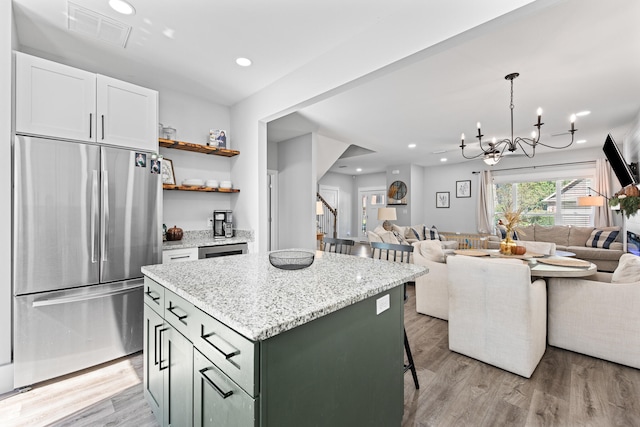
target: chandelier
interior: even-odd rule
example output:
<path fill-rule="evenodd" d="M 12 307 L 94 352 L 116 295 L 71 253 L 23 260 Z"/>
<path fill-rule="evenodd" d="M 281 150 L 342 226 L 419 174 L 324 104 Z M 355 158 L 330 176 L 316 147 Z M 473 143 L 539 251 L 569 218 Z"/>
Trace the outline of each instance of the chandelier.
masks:
<path fill-rule="evenodd" d="M 566 145 L 558 147 L 540 143 L 540 129 L 544 123 L 541 123 L 542 109 L 538 107 L 537 114 L 537 123 L 533 126 L 538 129 L 532 132 L 531 138 L 514 137 L 513 122 L 514 103 L 513 100 L 513 80 L 519 76 L 519 73 L 512 73 L 505 76 L 505 79 L 510 81 L 511 89 L 510 116 L 511 114 L 511 138 L 505 138 L 497 141 L 494 137 L 491 142 L 483 144 L 481 128 L 481 123 L 477 122 L 477 136 L 482 152 L 474 156 L 469 157 L 464 153 L 465 146 L 465 136 L 462 132 L 461 139 L 462 142 L 460 146 L 464 158 L 469 159 L 474 159 L 483 156 L 484 162 L 488 165 L 494 165 L 498 163 L 503 156 L 505 151 L 515 152 L 519 147 L 528 158 L 534 158 L 536 147 L 540 145 L 548 148 L 561 149 L 569 147 L 574 142 L 575 124 L 576 116 L 572 114 L 570 119 L 571 129 L 568 131 L 571 135 L 571 141 Z"/>

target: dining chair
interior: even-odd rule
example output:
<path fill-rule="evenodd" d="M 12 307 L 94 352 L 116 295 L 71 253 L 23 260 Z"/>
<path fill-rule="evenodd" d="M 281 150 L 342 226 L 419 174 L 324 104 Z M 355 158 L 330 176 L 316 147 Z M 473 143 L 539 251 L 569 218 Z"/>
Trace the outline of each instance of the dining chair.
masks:
<path fill-rule="evenodd" d="M 330 252 L 350 255 L 355 242 L 353 240 L 333 238 L 326 237 L 323 239 L 324 243 L 324 252 Z"/>
<path fill-rule="evenodd" d="M 395 244 L 380 242 L 370 242 L 371 250 L 371 258 L 378 259 L 385 259 L 389 261 L 410 263 L 411 257 L 414 247 L 410 245 Z M 405 328 L 403 326 L 404 338 L 404 345 L 408 363 L 404 367 L 404 372 L 411 371 L 414 383 L 416 389 L 419 389 L 419 384 L 416 370 Z M 407 302 L 406 282 L 404 285 L 404 302 Z M 382 255 L 384 250 L 386 257 Z"/>

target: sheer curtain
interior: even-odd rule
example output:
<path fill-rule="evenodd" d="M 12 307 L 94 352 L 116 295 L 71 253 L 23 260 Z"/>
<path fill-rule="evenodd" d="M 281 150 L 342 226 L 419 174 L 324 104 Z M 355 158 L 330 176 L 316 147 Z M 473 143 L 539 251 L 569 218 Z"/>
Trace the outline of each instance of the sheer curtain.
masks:
<path fill-rule="evenodd" d="M 611 198 L 610 179 L 611 169 L 609 163 L 604 159 L 596 159 L 596 174 L 594 182 L 594 190 Z M 613 225 L 613 215 L 607 200 L 603 207 L 595 207 L 594 222 L 595 227 L 609 227 Z"/>
<path fill-rule="evenodd" d="M 486 170 L 481 172 L 478 177 L 478 186 L 477 211 L 477 225 L 479 233 L 487 233 L 492 234 L 495 232 L 494 227 L 494 205 L 493 182 L 491 171 Z"/>

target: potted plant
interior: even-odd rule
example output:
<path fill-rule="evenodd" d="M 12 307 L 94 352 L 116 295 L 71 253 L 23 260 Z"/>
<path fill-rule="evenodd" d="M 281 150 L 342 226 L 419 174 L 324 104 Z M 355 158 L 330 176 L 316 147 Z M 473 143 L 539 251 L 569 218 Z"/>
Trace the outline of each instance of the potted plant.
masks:
<path fill-rule="evenodd" d="M 614 197 L 609 200 L 609 205 L 614 206 L 619 205 L 621 210 L 626 215 L 627 219 L 636 214 L 636 213 L 640 207 L 640 189 L 636 185 L 630 184 L 615 194 Z"/>

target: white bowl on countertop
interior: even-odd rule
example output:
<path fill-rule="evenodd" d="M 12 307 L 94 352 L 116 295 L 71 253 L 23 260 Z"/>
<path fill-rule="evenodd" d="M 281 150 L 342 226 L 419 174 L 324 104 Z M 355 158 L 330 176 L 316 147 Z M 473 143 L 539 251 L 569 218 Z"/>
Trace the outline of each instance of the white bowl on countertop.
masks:
<path fill-rule="evenodd" d="M 197 186 L 199 187 L 204 185 L 204 181 L 201 179 L 184 179 L 182 183 L 183 186 Z"/>
<path fill-rule="evenodd" d="M 206 187 L 211 188 L 218 188 L 219 186 L 219 182 L 216 180 L 206 180 L 205 185 Z"/>
<path fill-rule="evenodd" d="M 232 182 L 230 181 L 221 181 L 220 184 L 220 188 L 226 189 L 230 189 L 233 188 Z"/>

